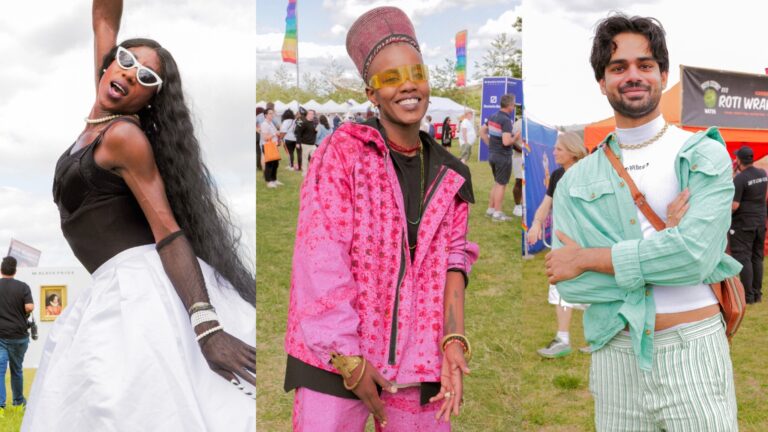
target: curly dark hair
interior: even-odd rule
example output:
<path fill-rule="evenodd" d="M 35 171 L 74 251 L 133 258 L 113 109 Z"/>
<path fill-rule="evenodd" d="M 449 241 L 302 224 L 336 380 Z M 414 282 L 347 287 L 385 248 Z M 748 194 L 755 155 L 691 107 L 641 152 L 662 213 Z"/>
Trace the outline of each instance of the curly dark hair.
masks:
<path fill-rule="evenodd" d="M 657 19 L 650 17 L 641 17 L 637 16 L 629 17 L 622 13 L 618 12 L 597 23 L 590 59 L 591 64 L 597 81 L 603 80 L 605 74 L 605 70 L 609 63 L 611 58 L 617 47 L 613 39 L 617 35 L 623 33 L 633 33 L 642 35 L 648 40 L 651 53 L 659 66 L 660 72 L 668 72 L 669 64 L 668 52 L 665 39 L 665 32 L 662 25 Z"/>
<path fill-rule="evenodd" d="M 286 109 L 283 113 L 281 119 L 282 121 L 287 120 L 291 120 L 295 119 L 295 116 L 292 110 L 288 109 Z"/>
<path fill-rule="evenodd" d="M 190 113 L 185 101 L 179 71 L 171 54 L 156 41 L 144 38 L 127 39 L 107 52 L 102 61 L 102 71 L 114 61 L 118 46 L 128 48 L 144 46 L 153 49 L 159 57 L 162 71 L 158 71 L 163 80 L 162 90 L 154 95 L 149 105 L 142 108 L 138 113 L 141 126 L 151 144 L 158 169 L 163 180 L 170 206 L 177 221 L 191 244 L 196 255 L 214 268 L 218 278 L 222 277 L 228 281 L 244 300 L 255 306 L 256 296 L 255 279 L 253 273 L 240 254 L 241 231 L 233 222 L 230 213 L 218 192 L 214 180 L 202 159 L 200 145 L 194 133 Z"/>

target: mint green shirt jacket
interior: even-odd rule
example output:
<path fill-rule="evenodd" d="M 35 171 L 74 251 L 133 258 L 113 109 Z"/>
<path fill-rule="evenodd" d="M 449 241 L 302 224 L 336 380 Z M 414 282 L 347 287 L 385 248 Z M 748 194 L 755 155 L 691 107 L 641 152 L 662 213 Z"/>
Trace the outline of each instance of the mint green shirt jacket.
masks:
<path fill-rule="evenodd" d="M 637 208 L 632 199 L 631 193 L 605 156 L 603 146 L 608 144 L 621 160 L 621 152 L 614 134 L 609 135 L 598 150 L 570 168 L 558 183 L 553 202 L 554 229 L 563 232 L 584 248 L 610 248 L 615 275 L 586 272 L 575 278 L 559 282 L 557 288 L 562 298 L 569 302 L 592 304 L 584 313 L 585 338 L 593 350 L 600 349 L 628 324 L 633 347 L 640 368 L 647 371 L 652 369 L 655 311 L 651 285 L 679 286 L 717 282 L 739 273 L 741 265 L 725 253 L 728 231 L 731 221 L 731 205 L 734 194 L 731 163 L 725 144 L 717 129 L 711 128 L 690 137 L 676 156 L 676 173 L 680 189 L 690 188 L 689 209 L 677 226 L 655 233 L 647 239 L 643 239 Z M 553 249 L 563 247 L 562 243 L 553 236 Z"/>

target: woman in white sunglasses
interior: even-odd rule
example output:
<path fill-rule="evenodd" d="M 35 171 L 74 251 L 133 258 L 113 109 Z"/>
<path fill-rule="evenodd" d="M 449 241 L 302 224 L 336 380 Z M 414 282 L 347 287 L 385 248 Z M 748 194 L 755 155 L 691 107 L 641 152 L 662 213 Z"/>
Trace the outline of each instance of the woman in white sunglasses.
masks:
<path fill-rule="evenodd" d="M 97 96 L 80 137 L 58 160 L 54 181 L 53 195 L 60 211 L 62 231 L 79 260 L 93 275 L 93 285 L 82 292 L 57 320 L 47 340 L 22 425 L 23 431 L 242 431 L 255 429 L 255 276 L 238 254 L 239 234 L 220 199 L 211 176 L 203 162 L 182 91 L 179 73 L 170 53 L 150 39 L 131 39 L 115 45 L 123 6 L 121 0 L 93 0 Z"/>

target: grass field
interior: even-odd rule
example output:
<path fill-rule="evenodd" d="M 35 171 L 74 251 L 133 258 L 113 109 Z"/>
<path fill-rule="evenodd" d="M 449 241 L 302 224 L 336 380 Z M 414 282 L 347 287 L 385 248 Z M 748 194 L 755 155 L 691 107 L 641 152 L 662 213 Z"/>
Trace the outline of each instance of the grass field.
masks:
<path fill-rule="evenodd" d="M 520 377 L 519 368 L 521 352 L 521 311 L 520 304 L 521 272 L 519 219 L 504 223 L 495 223 L 484 216 L 492 179 L 487 163 L 471 162 L 471 167 L 476 203 L 471 210 L 469 239 L 480 244 L 480 257 L 472 272 L 466 298 L 466 331 L 473 344 L 472 375 L 466 379 L 465 404 L 462 413 L 453 423 L 456 431 L 503 431 L 518 430 L 520 423 Z M 257 428 L 264 431 L 290 431 L 293 393 L 286 394 L 282 389 L 285 360 L 283 347 L 292 253 L 298 204 L 298 192 L 301 175 L 284 169 L 288 162 L 283 159 L 277 178 L 286 185 L 278 189 L 267 189 L 261 175 L 257 182 L 257 367 L 258 373 Z M 508 192 L 504 210 L 509 215 L 512 211 L 511 192 Z M 454 143 L 453 151 L 458 152 L 458 146 Z"/>
<path fill-rule="evenodd" d="M 6 402 L 7 408 L 4 410 L 0 410 L 0 432 L 18 432 L 20 429 L 24 411 L 22 407 L 16 407 L 12 406 L 12 396 L 10 384 L 10 371 L 8 370 L 5 377 L 6 396 L 7 394 Z M 33 379 L 35 375 L 36 369 L 24 369 L 24 395 L 28 398 Z"/>
<path fill-rule="evenodd" d="M 581 323 L 582 312 L 574 311 L 571 329 L 571 342 L 575 352 L 564 358 L 552 360 L 541 359 L 535 351 L 547 344 L 552 338 L 556 329 L 554 309 L 546 300 L 548 284 L 544 271 L 544 253 L 540 253 L 534 259 L 523 261 L 523 274 L 524 282 L 521 286 L 523 299 L 524 333 L 522 339 L 522 380 L 521 384 L 523 431 L 577 431 L 594 430 L 593 413 L 593 401 L 588 389 L 589 369 L 589 355 L 579 353 L 575 348 L 585 345 Z M 747 313 L 742 325 L 732 344 L 732 357 L 737 395 L 740 432 L 759 432 L 768 430 L 768 369 L 765 365 L 768 354 L 768 303 L 748 305 Z"/>

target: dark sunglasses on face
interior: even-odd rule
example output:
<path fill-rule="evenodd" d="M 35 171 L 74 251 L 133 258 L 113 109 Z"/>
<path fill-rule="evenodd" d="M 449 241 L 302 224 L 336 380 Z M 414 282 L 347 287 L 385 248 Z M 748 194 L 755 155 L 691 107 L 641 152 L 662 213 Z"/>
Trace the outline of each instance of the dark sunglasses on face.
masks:
<path fill-rule="evenodd" d="M 142 65 L 128 49 L 119 46 L 116 53 L 116 60 L 118 65 L 125 70 L 129 70 L 133 68 L 137 68 L 136 76 L 139 83 L 146 87 L 158 86 L 158 92 L 161 90 L 163 81 L 155 71 Z"/>

